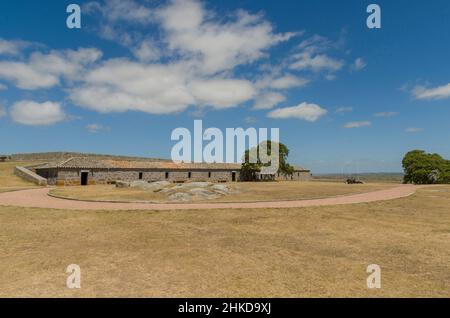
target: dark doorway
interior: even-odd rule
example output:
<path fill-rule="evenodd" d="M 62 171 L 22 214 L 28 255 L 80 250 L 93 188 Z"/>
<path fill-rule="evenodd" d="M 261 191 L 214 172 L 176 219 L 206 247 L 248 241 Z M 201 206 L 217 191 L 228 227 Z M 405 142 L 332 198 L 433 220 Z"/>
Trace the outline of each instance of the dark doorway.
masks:
<path fill-rule="evenodd" d="M 81 172 L 81 185 L 84 186 L 88 185 L 88 172 Z"/>
<path fill-rule="evenodd" d="M 236 172 L 232 172 L 232 180 L 233 182 L 236 181 Z"/>
<path fill-rule="evenodd" d="M 139 180 L 142 180 L 143 178 L 143 174 L 141 171 L 139 174 Z"/>

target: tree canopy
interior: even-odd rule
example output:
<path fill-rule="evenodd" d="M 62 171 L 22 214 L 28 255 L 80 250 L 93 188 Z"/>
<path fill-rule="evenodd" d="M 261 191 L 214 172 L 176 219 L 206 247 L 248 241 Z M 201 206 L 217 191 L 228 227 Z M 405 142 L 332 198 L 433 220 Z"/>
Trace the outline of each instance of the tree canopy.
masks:
<path fill-rule="evenodd" d="M 261 162 L 261 156 L 260 151 L 264 151 L 266 149 L 263 145 L 266 141 L 264 141 L 253 148 L 245 151 L 244 158 L 242 165 L 241 172 L 241 179 L 247 181 L 256 180 L 258 175 L 261 171 L 261 168 L 265 166 L 270 166 L 272 162 L 264 163 Z M 286 175 L 292 175 L 294 171 L 294 167 L 289 164 L 287 160 L 289 154 L 289 150 L 287 146 L 282 143 L 278 143 L 279 155 L 279 166 L 277 172 L 278 173 Z M 267 155 L 268 157 L 272 157 L 272 141 L 267 141 Z M 257 156 L 256 162 L 250 162 L 250 158 L 252 149 Z M 272 179 L 276 176 L 274 174 L 266 177 Z"/>
<path fill-rule="evenodd" d="M 404 157 L 402 161 L 403 168 L 405 173 L 404 178 L 404 183 L 427 184 L 450 183 L 450 161 L 445 159 L 438 154 L 435 153 L 431 154 L 421 150 L 414 150 L 407 153 Z"/>

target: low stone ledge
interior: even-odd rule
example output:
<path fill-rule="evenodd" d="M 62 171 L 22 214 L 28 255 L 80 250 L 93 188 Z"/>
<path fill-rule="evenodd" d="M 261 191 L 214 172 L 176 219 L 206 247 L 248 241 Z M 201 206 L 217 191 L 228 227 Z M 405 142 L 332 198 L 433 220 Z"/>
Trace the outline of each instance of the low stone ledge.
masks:
<path fill-rule="evenodd" d="M 24 167 L 18 166 L 16 166 L 14 170 L 14 174 L 18 176 L 27 181 L 33 182 L 34 183 L 40 186 L 47 186 L 47 179 L 44 178 L 38 175 L 34 172 Z"/>

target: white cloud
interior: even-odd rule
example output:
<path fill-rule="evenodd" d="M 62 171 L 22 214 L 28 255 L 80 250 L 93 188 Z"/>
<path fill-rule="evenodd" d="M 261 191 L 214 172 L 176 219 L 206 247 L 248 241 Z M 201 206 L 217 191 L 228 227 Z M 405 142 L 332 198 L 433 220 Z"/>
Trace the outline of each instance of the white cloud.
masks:
<path fill-rule="evenodd" d="M 433 88 L 427 88 L 423 86 L 417 86 L 413 89 L 412 93 L 416 99 L 433 100 L 443 99 L 448 98 L 450 97 L 450 82 L 449 84 Z"/>
<path fill-rule="evenodd" d="M 263 19 L 260 15 L 253 15 L 241 10 L 236 13 L 233 21 L 221 22 L 213 21 L 214 12 L 207 12 L 200 1 L 188 0 L 174 0 L 167 6 L 159 10 L 157 15 L 167 36 L 166 40 L 170 49 L 177 51 L 186 57 L 198 59 L 200 68 L 207 74 L 213 74 L 220 71 L 229 70 L 238 65 L 252 62 L 261 58 L 267 49 L 292 37 L 295 33 L 275 34 L 271 24 Z"/>
<path fill-rule="evenodd" d="M 280 77 L 273 80 L 269 86 L 270 87 L 274 89 L 285 89 L 304 86 L 308 83 L 309 83 L 309 80 L 291 75 L 287 75 Z"/>
<path fill-rule="evenodd" d="M 253 124 L 257 122 L 258 121 L 255 117 L 249 116 L 248 116 L 244 118 L 245 123 L 249 124 Z"/>
<path fill-rule="evenodd" d="M 146 32 L 139 28 L 145 27 L 155 22 L 155 17 L 153 9 L 147 7 L 142 1 L 126 0 L 102 0 L 85 3 L 82 8 L 83 14 L 92 15 L 98 20 L 98 24 L 90 27 L 96 31 L 99 36 L 105 39 L 113 41 L 134 51 L 139 50 L 140 44 L 147 36 Z"/>
<path fill-rule="evenodd" d="M 170 1 L 169 5 L 159 10 L 158 14 L 159 18 L 163 21 L 165 28 L 169 30 L 180 31 L 190 31 L 198 29 L 201 25 L 207 13 L 204 9 L 202 5 L 199 1 L 178 1 Z"/>
<path fill-rule="evenodd" d="M 302 87 L 306 85 L 310 82 L 310 80 L 303 78 L 291 75 L 287 75 L 277 78 L 275 78 L 269 86 L 270 87 L 274 89 L 287 89 L 297 87 Z"/>
<path fill-rule="evenodd" d="M 351 107 L 340 107 L 338 108 L 337 108 L 335 112 L 338 113 L 343 113 L 352 112 L 353 110 L 353 108 Z"/>
<path fill-rule="evenodd" d="M 344 125 L 344 128 L 349 128 L 347 129 L 356 128 L 371 126 L 371 122 L 369 121 L 356 121 L 354 122 L 349 122 Z"/>
<path fill-rule="evenodd" d="M 71 100 L 76 104 L 102 113 L 115 112 L 122 112 L 130 110 L 141 111 L 154 114 L 168 114 L 178 112 L 186 109 L 187 105 L 193 103 L 193 98 L 183 87 L 177 88 L 164 85 L 149 87 L 148 93 L 145 92 L 144 79 L 141 86 L 139 83 L 117 83 L 108 85 L 106 81 L 92 84 L 88 84 L 72 89 L 70 93 Z M 151 82 L 153 78 L 149 78 L 147 82 Z M 137 78 L 135 82 L 140 82 Z M 125 79 L 125 76 L 120 77 Z"/>
<path fill-rule="evenodd" d="M 317 34 L 316 34 L 304 40 L 297 47 L 302 50 L 307 50 L 311 52 L 322 51 L 328 48 L 329 47 L 331 42 L 326 38 Z"/>
<path fill-rule="evenodd" d="M 379 112 L 374 114 L 375 117 L 391 117 L 395 116 L 399 114 L 398 112 Z"/>
<path fill-rule="evenodd" d="M 17 102 L 11 107 L 10 111 L 10 115 L 13 120 L 18 123 L 26 125 L 40 126 L 41 125 L 49 125 L 65 120 L 67 117 L 61 107 L 59 103 L 52 102 L 48 101 L 43 103 L 38 103 L 33 101 L 25 100 Z"/>
<path fill-rule="evenodd" d="M 66 76 L 67 78 L 74 79 L 83 71 L 85 66 L 94 63 L 102 56 L 102 52 L 96 49 L 90 48 L 81 48 L 75 51 L 74 50 L 58 51 L 52 51 L 48 54 L 34 53 L 31 55 L 29 64 L 34 69 L 42 73 L 48 73 L 57 76 Z"/>
<path fill-rule="evenodd" d="M 19 62 L 11 62 L 0 62 L 0 78 L 14 82 L 16 86 L 22 89 L 28 89 L 32 90 L 42 88 L 49 88 L 58 84 L 59 82 L 58 77 L 52 74 L 39 72 L 29 65 L 25 63 Z"/>
<path fill-rule="evenodd" d="M 256 81 L 255 86 L 260 89 L 270 88 L 271 89 L 276 89 L 280 90 L 293 88 L 296 87 L 301 87 L 306 85 L 310 82 L 307 79 L 289 74 L 278 76 L 272 74 L 272 75 L 265 76 L 260 79 Z"/>
<path fill-rule="evenodd" d="M 108 130 L 110 129 L 100 124 L 92 123 L 87 125 L 86 128 L 90 133 L 97 133 L 101 131 Z"/>
<path fill-rule="evenodd" d="M 351 66 L 351 69 L 357 71 L 359 71 L 363 69 L 367 66 L 367 64 L 364 60 L 363 58 L 357 58 Z"/>
<path fill-rule="evenodd" d="M 238 65 L 250 63 L 264 57 L 269 48 L 292 37 L 293 33 L 275 34 L 271 24 L 260 15 L 253 15 L 241 10 L 223 19 L 213 12 L 207 10 L 201 2 L 192 0 L 183 1 L 175 0 L 149 13 L 147 18 L 156 17 L 153 22 L 161 24 L 162 43 L 156 43 L 149 39 L 141 41 L 139 45 L 130 48 L 140 62 L 134 62 L 124 58 L 108 60 L 86 72 L 78 85 L 70 89 L 70 98 L 75 104 L 101 112 L 118 112 L 134 110 L 155 114 L 166 114 L 184 111 L 189 106 L 209 106 L 216 109 L 234 107 L 251 100 L 263 89 L 286 89 L 305 85 L 308 80 L 289 74 L 279 75 L 268 80 L 259 87 L 248 80 L 233 77 L 233 70 Z M 100 10 L 97 4 L 90 4 L 90 11 Z M 119 20 L 112 11 L 109 22 Z M 127 6 L 135 8 L 135 3 L 127 1 Z M 168 62 L 157 62 L 160 59 Z"/>
<path fill-rule="evenodd" d="M 135 57 L 144 62 L 155 61 L 159 59 L 161 54 L 160 50 L 159 49 L 152 41 L 146 40 L 145 40 L 137 47 L 133 49 L 133 53 Z"/>
<path fill-rule="evenodd" d="M 22 53 L 22 50 L 31 45 L 31 43 L 25 41 L 17 40 L 7 40 L 0 38 L 0 55 L 9 55 L 13 56 L 18 55 Z"/>
<path fill-rule="evenodd" d="M 301 42 L 298 48 L 300 52 L 294 54 L 290 57 L 291 62 L 289 67 L 294 70 L 304 71 L 307 70 L 315 72 L 327 71 L 332 73 L 341 69 L 344 65 L 344 61 L 329 56 L 326 52 L 332 49 L 338 49 L 341 45 L 340 41 L 335 43 L 326 38 L 319 35 L 315 35 Z M 332 80 L 335 78 L 332 74 L 328 74 L 326 79 Z"/>
<path fill-rule="evenodd" d="M 113 41 L 123 46 L 132 48 L 135 47 L 141 37 L 136 35 L 136 33 L 130 33 L 123 29 L 109 24 L 102 24 L 98 27 L 98 31 L 99 36 L 107 40 Z"/>
<path fill-rule="evenodd" d="M 256 109 L 270 109 L 282 102 L 286 100 L 285 96 L 279 93 L 275 92 L 269 92 L 258 96 L 255 101 L 254 104 L 253 108 Z"/>
<path fill-rule="evenodd" d="M 290 66 L 291 69 L 298 70 L 311 70 L 315 72 L 324 71 L 324 70 L 329 71 L 337 71 L 341 69 L 344 65 L 343 61 L 335 59 L 324 54 L 314 55 L 308 52 L 303 52 L 294 55 L 293 58 L 295 61 Z"/>
<path fill-rule="evenodd" d="M 331 49 L 339 49 L 344 41 L 343 35 L 346 33 L 341 32 L 341 37 L 336 43 L 327 38 L 320 35 L 316 34 L 302 41 L 298 46 L 299 50 L 307 52 L 311 54 L 320 53 L 324 52 Z"/>
<path fill-rule="evenodd" d="M 249 81 L 232 79 L 211 79 L 209 80 L 194 81 L 189 86 L 195 99 L 201 104 L 214 107 L 215 108 L 225 108 L 234 107 L 244 102 L 253 98 L 255 94 L 255 90 Z"/>
<path fill-rule="evenodd" d="M 323 108 L 318 105 L 314 104 L 309 104 L 304 102 L 296 106 L 289 107 L 276 109 L 268 113 L 268 118 L 287 119 L 294 118 L 314 122 L 316 121 L 328 112 Z"/>
<path fill-rule="evenodd" d="M 150 23 L 153 13 L 151 9 L 132 0 L 110 0 L 101 2 L 96 1 L 90 2 L 85 4 L 82 11 L 88 14 L 99 13 L 103 16 L 102 17 L 111 22 L 117 22 L 124 21 L 133 23 L 137 23 L 146 24 Z"/>
<path fill-rule="evenodd" d="M 255 67 L 256 73 L 243 68 L 238 70 L 236 66 L 247 65 L 268 57 L 270 48 L 293 37 L 296 33 L 277 33 L 262 14 L 252 14 L 242 10 L 234 12 L 215 12 L 207 9 L 207 4 L 194 0 L 175 0 L 148 8 L 150 1 L 99 1 L 87 3 L 83 8 L 84 12 L 97 15 L 103 36 L 117 40 L 128 48 L 134 56 L 101 60 L 102 52 L 96 49 L 85 49 L 43 52 L 35 52 L 26 58 L 17 58 L 12 61 L 0 61 L 0 78 L 12 82 L 19 88 L 27 90 L 47 89 L 60 85 L 61 91 L 68 93 L 68 98 L 76 105 L 103 113 L 113 112 L 138 111 L 154 114 L 169 114 L 181 112 L 192 106 L 203 109 L 207 107 L 218 109 L 235 107 L 254 99 L 254 108 L 269 109 L 284 101 L 285 90 L 303 86 L 309 83 L 308 79 L 297 75 L 295 71 L 288 71 L 289 65 L 299 60 L 286 60 L 270 70 Z M 300 53 L 308 56 L 302 69 L 327 71 L 328 75 L 342 67 L 343 62 L 327 55 L 325 50 L 336 49 L 338 45 L 320 36 L 316 36 L 299 45 Z M 147 28 L 154 28 L 151 33 L 156 36 L 150 38 Z M 258 72 L 270 74 L 260 77 Z"/>
<path fill-rule="evenodd" d="M 179 112 L 184 110 L 190 105 L 210 106 L 217 109 L 237 106 L 242 103 L 253 98 L 255 94 L 255 90 L 249 81 L 236 79 L 210 78 L 201 78 L 195 75 L 189 66 L 182 63 L 170 64 L 144 64 L 121 59 L 107 61 L 101 66 L 89 72 L 84 79 L 84 84 L 71 90 L 70 97 L 76 104 L 101 112 L 118 112 L 130 110 L 136 110 L 154 114 L 166 114 Z"/>
<path fill-rule="evenodd" d="M 410 133 L 416 133 L 421 132 L 425 129 L 422 128 L 412 127 L 405 129 L 405 132 Z"/>
<path fill-rule="evenodd" d="M 31 55 L 28 62 L 6 61 L 0 62 L 0 78 L 14 82 L 16 86 L 22 89 L 33 90 L 43 88 L 49 88 L 59 84 L 62 76 L 68 79 L 77 79 L 85 69 L 86 66 L 94 62 L 100 58 L 102 54 L 98 49 L 88 49 L 82 48 L 76 51 L 71 50 L 61 51 L 53 51 L 47 54 L 36 52 Z"/>

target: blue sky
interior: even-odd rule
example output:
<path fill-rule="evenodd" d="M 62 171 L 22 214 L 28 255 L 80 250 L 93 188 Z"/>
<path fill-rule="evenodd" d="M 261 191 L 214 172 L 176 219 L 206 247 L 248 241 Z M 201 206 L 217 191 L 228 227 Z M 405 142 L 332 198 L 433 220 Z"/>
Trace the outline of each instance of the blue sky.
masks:
<path fill-rule="evenodd" d="M 204 127 L 280 127 L 281 140 L 291 149 L 290 161 L 311 168 L 314 173 L 332 172 L 401 171 L 401 159 L 405 152 L 418 148 L 450 157 L 448 118 L 450 114 L 450 4 L 446 1 L 318 1 L 173 1 L 18 1 L 0 2 L 0 153 L 8 153 L 64 150 L 134 155 L 169 158 L 173 143 L 170 139 L 171 131 L 178 127 L 193 128 L 193 119 L 202 119 Z M 82 29 L 66 28 L 66 6 L 75 2 L 82 7 Z M 382 29 L 368 29 L 366 7 L 374 2 L 381 6 Z"/>

